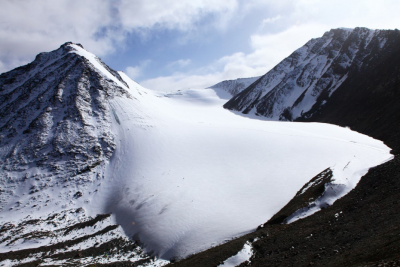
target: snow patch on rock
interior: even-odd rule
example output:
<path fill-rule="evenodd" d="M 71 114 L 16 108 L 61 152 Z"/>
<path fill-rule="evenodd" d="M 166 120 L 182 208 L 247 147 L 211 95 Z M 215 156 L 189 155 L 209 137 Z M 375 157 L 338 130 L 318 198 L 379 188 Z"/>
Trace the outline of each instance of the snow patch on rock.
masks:
<path fill-rule="evenodd" d="M 222 263 L 224 264 L 221 264 L 217 267 L 235 267 L 245 262 L 249 262 L 250 259 L 253 255 L 253 249 L 251 243 L 248 241 L 247 241 L 241 250 L 235 255 L 229 258 Z"/>

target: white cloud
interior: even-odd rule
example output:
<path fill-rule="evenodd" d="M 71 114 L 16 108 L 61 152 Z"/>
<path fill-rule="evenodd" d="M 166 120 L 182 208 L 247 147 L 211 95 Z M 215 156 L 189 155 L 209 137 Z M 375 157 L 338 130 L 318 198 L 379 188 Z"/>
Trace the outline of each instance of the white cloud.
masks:
<path fill-rule="evenodd" d="M 135 79 L 141 75 L 142 71 L 140 67 L 139 66 L 133 67 L 132 66 L 128 66 L 125 71 L 125 72 L 130 78 L 134 80 Z"/>
<path fill-rule="evenodd" d="M 222 57 L 211 64 L 202 68 L 185 73 L 174 74 L 167 77 L 160 77 L 140 82 L 149 88 L 159 90 L 174 90 L 193 87 L 204 88 L 210 86 L 223 80 L 244 77 L 252 77 L 264 74 L 283 59 L 288 56 L 295 50 L 305 44 L 308 40 L 322 36 L 324 32 L 328 31 L 333 28 L 344 27 L 356 27 L 361 26 L 376 29 L 393 29 L 400 25 L 400 18 L 397 14 L 400 9 L 400 0 L 387 0 L 377 1 L 367 0 L 359 1 L 337 0 L 313 0 L 281 1 L 273 5 L 271 1 L 261 1 L 269 4 L 277 13 L 263 20 L 255 34 L 250 36 L 250 44 L 253 51 L 247 54 L 240 52 Z M 259 3 L 255 0 L 251 2 L 253 8 Z M 262 34 L 261 30 L 268 33 Z"/>
<path fill-rule="evenodd" d="M 125 71 L 125 72 L 130 78 L 134 80 L 141 76 L 142 75 L 144 70 L 151 62 L 151 60 L 147 60 L 140 62 L 140 64 L 139 65 L 134 67 L 130 66 L 127 67 Z"/>
<path fill-rule="evenodd" d="M 0 73 L 1 73 L 7 70 L 2 62 L 0 60 Z"/>
<path fill-rule="evenodd" d="M 242 53 L 237 53 L 230 56 L 224 57 L 216 61 L 212 64 L 192 71 L 187 73 L 175 73 L 170 76 L 157 77 L 157 78 L 141 81 L 141 85 L 147 88 L 162 91 L 173 91 L 191 88 L 205 88 L 224 80 L 233 79 L 240 77 L 252 77 L 261 75 L 266 72 L 265 66 L 250 66 L 247 61 L 247 56 Z"/>
<path fill-rule="evenodd" d="M 300 23 L 324 24 L 332 28 L 345 27 L 363 27 L 383 29 L 392 29 L 399 26 L 400 18 L 397 14 L 400 7 L 400 1 L 396 0 L 380 0 L 382 1 L 368 0 L 351 1 L 345 0 L 328 0 L 299 0 L 294 2 L 295 8 L 293 14 L 291 14 L 292 18 Z"/>
<path fill-rule="evenodd" d="M 218 14 L 217 20 L 213 22 L 217 25 L 223 23 L 228 14 L 232 14 L 237 8 L 238 4 L 238 0 L 202 0 L 182 1 L 170 0 L 156 1 L 134 0 L 121 0 L 118 10 L 120 14 L 121 24 L 128 29 L 147 28 L 155 26 L 170 29 L 191 30 L 194 26 L 193 24 L 201 19 L 206 15 L 211 13 Z"/>
<path fill-rule="evenodd" d="M 221 29 L 234 26 L 253 10 L 265 11 L 266 17 L 260 24 L 259 29 L 249 29 L 249 43 L 252 51 L 245 53 L 240 52 L 224 56 L 208 65 L 197 69 L 190 69 L 190 59 L 182 59 L 168 64 L 168 68 L 186 68 L 185 72 L 176 73 L 170 76 L 151 79 L 140 82 L 149 88 L 170 90 L 192 87 L 204 88 L 222 80 L 262 75 L 284 58 L 311 38 L 320 36 L 331 28 L 364 26 L 372 28 L 392 29 L 400 25 L 400 17 L 397 13 L 400 8 L 400 0 L 364 0 L 360 1 L 336 0 L 284 0 L 280 1 L 264 0 L 201 0 L 185 1 L 169 0 L 157 1 L 135 0 L 33 0 L 3 0 L 1 4 L 0 16 L 0 73 L 31 61 L 37 53 L 54 49 L 67 41 L 80 42 L 90 51 L 100 56 L 112 53 L 124 46 L 129 33 L 149 34 L 151 29 L 173 29 L 191 34 L 201 27 L 210 27 Z M 141 76 L 146 67 L 143 62 L 136 66 L 127 66 L 126 71 L 129 76 L 135 79 Z"/>
<path fill-rule="evenodd" d="M 175 29 L 182 31 L 191 32 L 197 27 L 200 20 L 209 15 L 213 15 L 209 21 L 208 26 L 219 28 L 228 21 L 237 8 L 238 0 L 203 0 L 183 1 L 169 0 L 157 1 L 135 0 L 122 0 L 118 1 L 110 0 L 23 0 L 16 1 L 12 0 L 2 0 L 0 14 L 0 60 L 4 65 L 3 70 L 8 70 L 18 66 L 16 62 L 31 62 L 38 53 L 55 49 L 65 42 L 69 41 L 82 43 L 86 49 L 99 56 L 103 56 L 115 52 L 116 48 L 125 47 L 125 41 L 129 33 L 147 33 L 152 29 Z"/>
<path fill-rule="evenodd" d="M 177 68 L 182 68 L 188 66 L 191 62 L 191 60 L 189 59 L 181 59 L 179 60 L 178 60 L 171 62 L 167 64 L 167 68 L 172 68 L 170 69 Z"/>
<path fill-rule="evenodd" d="M 284 31 L 274 34 L 270 34 L 260 35 L 258 34 L 251 36 L 251 45 L 254 50 L 255 51 L 247 56 L 247 61 L 254 66 L 263 66 L 267 69 L 270 69 L 298 48 L 302 46 L 312 38 L 320 37 L 328 29 L 325 25 L 311 24 L 298 25 L 300 26 L 295 25 Z"/>
<path fill-rule="evenodd" d="M 253 52 L 246 54 L 241 52 L 220 58 L 208 66 L 185 73 L 176 73 L 170 76 L 162 77 L 141 81 L 142 85 L 150 89 L 165 91 L 171 91 L 180 89 L 195 88 L 205 88 L 224 80 L 248 77 L 260 76 L 264 74 L 295 50 L 305 44 L 310 38 L 321 36 L 326 28 L 321 26 L 304 25 L 302 26 L 294 26 L 284 31 L 277 34 L 258 35 L 258 34 L 251 36 L 251 44 Z"/>
<path fill-rule="evenodd" d="M 86 46 L 90 47 L 92 52 L 99 55 L 111 52 L 113 48 L 110 36 L 113 34 L 108 34 L 106 38 L 96 37 L 96 33 L 102 28 L 112 24 L 112 21 L 108 6 L 105 1 L 89 0 L 84 1 L 72 0 L 64 0 L 50 1 L 40 0 L 34 1 L 24 0 L 18 1 L 5 0 L 1 1 L 0 18 L 0 59 L 8 68 L 17 67 L 15 64 L 21 61 L 31 61 L 38 52 L 53 50 L 67 41 L 82 42 Z"/>
<path fill-rule="evenodd" d="M 270 18 L 263 19 L 262 23 L 261 24 L 262 29 L 264 27 L 268 24 L 273 23 L 277 21 L 282 18 L 280 15 L 277 15 L 277 16 Z"/>

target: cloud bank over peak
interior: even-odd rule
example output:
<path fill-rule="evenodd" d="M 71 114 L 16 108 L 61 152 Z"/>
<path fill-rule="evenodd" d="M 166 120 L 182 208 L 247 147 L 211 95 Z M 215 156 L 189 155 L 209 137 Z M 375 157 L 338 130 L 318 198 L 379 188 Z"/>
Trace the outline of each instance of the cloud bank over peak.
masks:
<path fill-rule="evenodd" d="M 6 71 L 25 63 L 32 61 L 35 55 L 41 52 L 53 50 L 67 41 L 82 43 L 86 49 L 99 56 L 109 55 L 126 46 L 127 35 L 133 33 L 146 35 L 152 29 L 175 29 L 179 31 L 192 31 L 197 27 L 196 23 L 206 16 L 213 15 L 207 26 L 211 27 L 219 27 L 218 25 L 224 24 L 227 17 L 237 9 L 238 0 L 212 0 L 178 1 L 171 0 L 157 1 L 133 0 L 56 0 L 38 0 L 34 1 L 26 0 L 15 1 L 11 0 L 3 0 L 1 4 L 0 16 L 0 72 Z"/>

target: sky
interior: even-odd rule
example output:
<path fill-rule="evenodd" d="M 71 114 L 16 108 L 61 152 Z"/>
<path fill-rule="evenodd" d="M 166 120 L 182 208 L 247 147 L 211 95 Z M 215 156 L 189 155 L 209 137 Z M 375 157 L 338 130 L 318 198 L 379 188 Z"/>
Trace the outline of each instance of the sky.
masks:
<path fill-rule="evenodd" d="M 97 55 L 113 69 L 123 71 L 131 78 L 147 88 L 162 91 L 173 91 L 191 88 L 205 88 L 224 80 L 259 76 L 264 74 L 295 50 L 312 38 L 318 38 L 331 29 L 343 27 L 349 28 L 364 27 L 375 29 L 394 29 L 400 27 L 400 0 L 394 0 L 248 0 L 70 0 L 0 0 L 0 73 L 31 62 L 38 53 L 54 50 L 67 41 L 81 44 L 89 51 Z"/>

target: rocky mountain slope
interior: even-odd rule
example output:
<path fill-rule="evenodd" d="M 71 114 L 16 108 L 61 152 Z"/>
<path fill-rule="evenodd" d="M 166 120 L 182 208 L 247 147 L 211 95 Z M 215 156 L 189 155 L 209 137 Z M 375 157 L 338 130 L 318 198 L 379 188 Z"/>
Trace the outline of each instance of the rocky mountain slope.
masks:
<path fill-rule="evenodd" d="M 143 252 L 139 244 L 133 241 L 125 235 L 120 226 L 113 224 L 110 214 L 100 214 L 95 217 L 87 216 L 83 208 L 78 209 L 62 210 L 59 212 L 52 212 L 46 216 L 33 219 L 32 215 L 16 224 L 10 222 L 3 225 L 0 231 L 1 244 L 2 250 L 0 254 L 0 261 L 3 266 L 42 266 L 46 265 L 59 266 L 92 266 L 96 264 L 116 264 L 120 266 L 130 264 L 134 262 L 143 266 L 162 266 L 163 262 L 147 255 Z"/>
<path fill-rule="evenodd" d="M 138 261 L 145 265 L 158 266 L 162 261 L 157 262 L 145 254 L 135 241 L 127 237 L 122 228 L 108 215 L 95 215 L 103 212 L 95 204 L 105 197 L 101 193 L 104 189 L 106 166 L 117 147 L 116 136 L 111 129 L 112 120 L 116 118 L 108 101 L 116 97 L 133 98 L 127 90 L 128 86 L 118 73 L 112 70 L 99 59 L 85 50 L 78 44 L 66 43 L 55 51 L 39 54 L 33 62 L 0 75 L 0 211 L 0 262 L 6 266 L 34 266 L 43 265 L 82 266 L 94 263 L 108 263 L 118 261 Z"/>
<path fill-rule="evenodd" d="M 334 29 L 326 33 L 320 38 L 312 39 L 281 62 L 257 81 L 227 102 L 224 107 L 228 109 L 240 111 L 245 114 L 249 113 L 275 120 L 287 120 L 291 121 L 301 117 L 307 118 L 326 104 L 339 87 L 356 72 L 363 68 L 369 68 L 371 58 L 380 57 L 388 51 L 393 51 L 393 43 L 400 34 L 398 30 L 372 30 L 365 28 L 357 28 L 353 29 Z"/>
<path fill-rule="evenodd" d="M 87 192 L 83 193 L 84 186 L 103 179 L 104 165 L 106 160 L 110 159 L 116 146 L 113 135 L 110 129 L 112 112 L 106 100 L 117 95 L 127 94 L 113 80 L 99 73 L 89 60 L 75 52 L 77 45 L 67 43 L 51 53 L 40 53 L 32 63 L 0 75 L 0 145 L 2 149 L 0 153 L 1 172 L 0 184 L 2 192 L 0 205 L 2 209 L 17 211 L 34 201 L 34 209 L 38 210 L 54 204 L 68 206 L 69 201 L 86 197 Z M 53 196 L 50 188 L 55 187 L 73 187 L 62 196 Z M 112 77 L 120 83 L 124 83 L 115 71 Z M 75 191 L 77 186 L 82 186 L 82 191 Z M 105 66 L 100 60 L 98 64 Z"/>
<path fill-rule="evenodd" d="M 235 96 L 246 88 L 260 78 L 261 77 L 253 77 L 249 78 L 240 78 L 233 80 L 225 80 L 207 88 L 216 89 L 221 89 L 231 94 L 231 96 Z"/>

